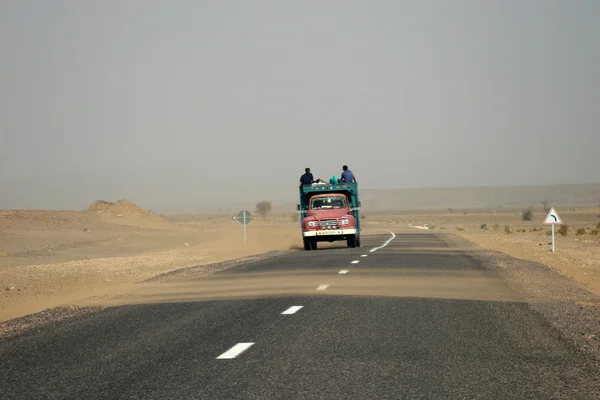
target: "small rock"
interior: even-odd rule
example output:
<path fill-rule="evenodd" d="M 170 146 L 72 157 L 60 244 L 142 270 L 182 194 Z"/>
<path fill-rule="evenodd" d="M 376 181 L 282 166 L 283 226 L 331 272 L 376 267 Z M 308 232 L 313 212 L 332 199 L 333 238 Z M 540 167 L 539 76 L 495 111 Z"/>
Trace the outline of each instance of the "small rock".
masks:
<path fill-rule="evenodd" d="M 190 245 L 187 241 L 186 243 L 185 241 L 184 246 L 189 247 Z"/>

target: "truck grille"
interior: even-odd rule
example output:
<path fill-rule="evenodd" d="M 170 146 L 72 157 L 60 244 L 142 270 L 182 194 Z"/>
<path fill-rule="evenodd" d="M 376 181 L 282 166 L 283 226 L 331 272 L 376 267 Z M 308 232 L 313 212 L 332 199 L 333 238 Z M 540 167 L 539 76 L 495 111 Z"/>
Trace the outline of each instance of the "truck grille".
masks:
<path fill-rule="evenodd" d="M 321 220 L 320 222 L 320 226 L 323 227 L 334 227 L 338 225 L 336 219 L 331 219 L 327 220 Z"/>

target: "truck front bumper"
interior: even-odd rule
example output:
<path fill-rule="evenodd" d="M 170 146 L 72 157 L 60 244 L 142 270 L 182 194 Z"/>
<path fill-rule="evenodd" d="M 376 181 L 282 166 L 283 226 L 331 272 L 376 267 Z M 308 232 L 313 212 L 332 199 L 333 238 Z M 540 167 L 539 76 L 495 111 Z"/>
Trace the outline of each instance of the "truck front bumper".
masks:
<path fill-rule="evenodd" d="M 353 235 L 357 234 L 357 230 L 354 228 L 350 229 L 339 229 L 323 230 L 307 231 L 303 232 L 303 237 L 326 236 L 336 236 Z"/>

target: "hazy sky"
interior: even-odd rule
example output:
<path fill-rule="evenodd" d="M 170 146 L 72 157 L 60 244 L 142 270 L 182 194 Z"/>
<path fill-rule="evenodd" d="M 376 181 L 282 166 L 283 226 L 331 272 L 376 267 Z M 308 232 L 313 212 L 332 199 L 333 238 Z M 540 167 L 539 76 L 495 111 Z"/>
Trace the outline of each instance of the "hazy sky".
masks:
<path fill-rule="evenodd" d="M 0 4 L 0 208 L 83 208 L 96 199 L 115 200 L 123 197 L 154 210 L 194 210 L 209 206 L 265 199 L 293 201 L 302 170 L 309 165 L 316 176 L 325 178 L 340 173 L 342 164 L 349 164 L 363 188 L 395 188 L 600 182 L 600 1 L 526 0 L 471 1 L 241 0 L 236 1 L 4 0 Z"/>

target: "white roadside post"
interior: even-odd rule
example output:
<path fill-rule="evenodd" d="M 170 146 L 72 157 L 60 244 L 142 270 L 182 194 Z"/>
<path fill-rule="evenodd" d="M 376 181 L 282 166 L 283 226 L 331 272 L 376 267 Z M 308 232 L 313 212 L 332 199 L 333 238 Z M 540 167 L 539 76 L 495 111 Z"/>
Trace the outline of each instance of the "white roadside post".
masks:
<path fill-rule="evenodd" d="M 245 244 L 247 240 L 246 225 L 247 223 L 246 218 L 246 214 L 244 208 L 242 211 L 243 216 L 242 219 L 243 228 L 244 238 L 244 242 Z"/>
<path fill-rule="evenodd" d="M 562 221 L 554 208 L 551 208 L 546 217 L 544 221 L 544 225 L 551 225 L 552 233 L 552 252 L 555 252 L 555 225 L 559 225 L 562 224 Z"/>
<path fill-rule="evenodd" d="M 243 225 L 244 241 L 245 244 L 247 240 L 246 226 L 251 222 L 252 218 L 252 217 L 251 213 L 243 209 L 239 214 L 233 217 L 233 219 L 237 221 Z"/>

